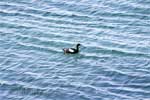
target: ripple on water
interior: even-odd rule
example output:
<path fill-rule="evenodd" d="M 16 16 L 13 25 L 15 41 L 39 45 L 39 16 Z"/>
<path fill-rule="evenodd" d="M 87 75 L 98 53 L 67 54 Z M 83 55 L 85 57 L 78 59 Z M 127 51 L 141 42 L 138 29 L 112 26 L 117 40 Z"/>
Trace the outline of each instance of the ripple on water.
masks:
<path fill-rule="evenodd" d="M 58 0 L 53 1 L 47 0 L 40 1 L 38 0 L 25 0 L 21 1 L 17 0 L 1 0 L 0 3 L 0 77 L 0 99 L 5 100 L 18 100 L 22 99 L 27 100 L 64 100 L 68 99 L 71 100 L 114 100 L 132 100 L 136 99 L 141 100 L 145 100 L 150 98 L 150 83 L 149 79 L 150 75 L 149 71 L 150 65 L 150 51 L 149 46 L 150 42 L 149 27 L 149 0 L 142 1 L 140 0 L 128 1 L 124 0 L 120 1 L 114 0 L 109 1 L 83 0 L 75 0 L 71 1 L 67 0 L 62 1 Z M 82 44 L 80 53 L 76 55 L 64 55 L 62 49 L 63 48 L 73 47 L 79 42 Z"/>

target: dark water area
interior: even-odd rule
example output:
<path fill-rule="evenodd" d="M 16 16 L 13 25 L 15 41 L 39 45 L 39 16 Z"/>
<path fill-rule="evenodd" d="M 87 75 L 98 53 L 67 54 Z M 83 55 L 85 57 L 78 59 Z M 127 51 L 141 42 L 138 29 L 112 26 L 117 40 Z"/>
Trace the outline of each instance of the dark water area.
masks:
<path fill-rule="evenodd" d="M 0 0 L 0 100 L 150 100 L 150 25 L 150 0 L 69 0 Z M 63 48 L 74 47 L 76 43 L 81 43 L 80 52 L 79 54 L 71 55 L 64 55 L 62 49 Z"/>

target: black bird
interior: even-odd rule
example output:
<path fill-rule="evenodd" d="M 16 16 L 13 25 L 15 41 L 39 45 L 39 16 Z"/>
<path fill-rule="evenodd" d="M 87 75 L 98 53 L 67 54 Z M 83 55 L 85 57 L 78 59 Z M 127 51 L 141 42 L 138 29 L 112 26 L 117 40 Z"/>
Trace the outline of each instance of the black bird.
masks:
<path fill-rule="evenodd" d="M 79 48 L 80 44 L 78 43 L 76 46 L 76 48 L 64 48 L 63 50 L 65 55 L 66 54 L 75 54 L 79 52 Z"/>

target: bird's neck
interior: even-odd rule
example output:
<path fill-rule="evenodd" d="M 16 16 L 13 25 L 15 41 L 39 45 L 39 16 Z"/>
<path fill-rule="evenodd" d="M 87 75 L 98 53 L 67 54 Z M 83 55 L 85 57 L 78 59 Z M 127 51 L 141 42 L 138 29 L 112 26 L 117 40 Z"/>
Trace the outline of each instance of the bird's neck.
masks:
<path fill-rule="evenodd" d="M 76 46 L 76 50 L 79 51 L 79 46 Z"/>

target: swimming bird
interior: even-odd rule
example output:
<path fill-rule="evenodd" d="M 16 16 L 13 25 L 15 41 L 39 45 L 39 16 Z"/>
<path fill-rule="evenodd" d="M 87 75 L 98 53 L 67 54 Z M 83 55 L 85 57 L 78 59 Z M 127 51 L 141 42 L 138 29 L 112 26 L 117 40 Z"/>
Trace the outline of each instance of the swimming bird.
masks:
<path fill-rule="evenodd" d="M 75 54 L 79 52 L 79 46 L 82 45 L 78 43 L 76 46 L 76 48 L 64 48 L 63 50 L 65 55 L 66 54 Z"/>

